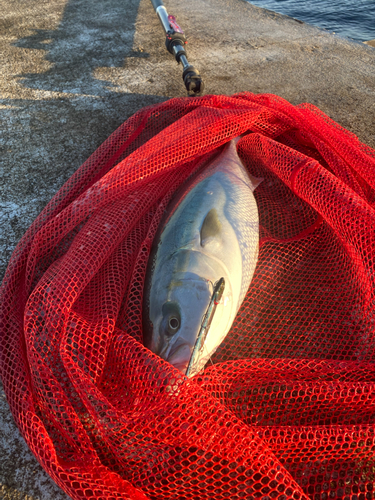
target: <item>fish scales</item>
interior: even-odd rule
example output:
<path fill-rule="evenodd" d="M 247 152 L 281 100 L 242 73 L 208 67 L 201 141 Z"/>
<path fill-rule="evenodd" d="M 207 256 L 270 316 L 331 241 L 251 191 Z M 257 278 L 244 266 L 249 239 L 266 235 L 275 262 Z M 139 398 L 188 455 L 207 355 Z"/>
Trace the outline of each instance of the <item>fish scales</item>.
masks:
<path fill-rule="evenodd" d="M 230 142 L 221 154 L 193 178 L 185 183 L 171 202 L 154 242 L 147 269 L 144 299 L 144 340 L 147 347 L 185 373 L 204 316 L 212 296 L 214 285 L 222 276 L 225 280 L 225 290 L 215 313 L 202 351 L 190 375 L 200 371 L 228 333 L 248 289 L 255 269 L 258 254 L 259 234 L 258 210 L 253 193 L 260 181 L 250 176 L 238 156 L 236 148 L 237 139 Z"/>

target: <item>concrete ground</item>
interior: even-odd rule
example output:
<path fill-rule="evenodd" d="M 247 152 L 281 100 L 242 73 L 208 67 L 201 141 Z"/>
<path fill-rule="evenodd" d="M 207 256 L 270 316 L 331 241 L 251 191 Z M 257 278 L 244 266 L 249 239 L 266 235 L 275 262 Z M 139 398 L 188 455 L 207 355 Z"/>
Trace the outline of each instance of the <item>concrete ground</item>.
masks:
<path fill-rule="evenodd" d="M 12 0 L 0 0 L 1 13 L 0 26 L 0 145 L 1 149 L 0 186 L 0 273 L 1 279 L 13 249 L 27 228 L 47 202 L 88 156 L 125 120 L 143 106 L 185 94 L 180 69 L 165 49 L 163 32 L 149 0 Z M 188 36 L 189 61 L 199 69 L 206 85 L 206 93 L 229 94 L 245 90 L 278 94 L 293 103 L 309 102 L 314 104 L 369 145 L 375 148 L 375 47 L 349 41 L 291 18 L 258 8 L 242 0 L 164 0 L 169 13 L 174 14 Z M 0 393 L 0 499 L 64 499 L 68 498 L 46 475 L 27 448 L 14 423 L 3 393 Z"/>

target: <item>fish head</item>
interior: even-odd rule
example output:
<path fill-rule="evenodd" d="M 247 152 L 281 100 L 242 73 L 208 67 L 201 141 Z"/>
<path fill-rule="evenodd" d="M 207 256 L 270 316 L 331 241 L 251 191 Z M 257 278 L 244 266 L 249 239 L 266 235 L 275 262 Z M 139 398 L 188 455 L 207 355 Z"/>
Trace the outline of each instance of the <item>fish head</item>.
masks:
<path fill-rule="evenodd" d="M 159 289 L 156 300 L 150 305 L 150 317 L 152 331 L 146 344 L 151 350 L 183 373 L 186 372 L 201 325 L 212 295 L 213 287 L 211 282 L 192 273 L 184 273 L 180 280 L 176 275 L 165 289 Z"/>

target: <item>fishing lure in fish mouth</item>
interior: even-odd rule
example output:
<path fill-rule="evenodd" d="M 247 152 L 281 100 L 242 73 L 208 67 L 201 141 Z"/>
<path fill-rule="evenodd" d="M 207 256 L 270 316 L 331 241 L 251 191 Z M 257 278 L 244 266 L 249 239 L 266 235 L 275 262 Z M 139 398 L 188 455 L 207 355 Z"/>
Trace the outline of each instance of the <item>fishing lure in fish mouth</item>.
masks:
<path fill-rule="evenodd" d="M 207 335 L 213 319 L 214 314 L 223 294 L 225 286 L 225 281 L 223 277 L 215 284 L 212 296 L 208 307 L 202 322 L 202 325 L 198 334 L 191 356 L 189 363 L 186 370 L 186 376 L 189 377 L 190 373 L 194 371 L 194 366 L 202 355 L 202 353 Z"/>
<path fill-rule="evenodd" d="M 259 234 L 258 211 L 253 191 L 261 181 L 250 176 L 237 154 L 236 143 L 234 139 L 227 145 L 222 153 L 194 177 L 185 183 L 173 199 L 155 237 L 149 260 L 145 283 L 143 310 L 144 345 L 183 373 L 190 377 L 201 371 L 229 331 L 250 284 L 257 262 Z"/>

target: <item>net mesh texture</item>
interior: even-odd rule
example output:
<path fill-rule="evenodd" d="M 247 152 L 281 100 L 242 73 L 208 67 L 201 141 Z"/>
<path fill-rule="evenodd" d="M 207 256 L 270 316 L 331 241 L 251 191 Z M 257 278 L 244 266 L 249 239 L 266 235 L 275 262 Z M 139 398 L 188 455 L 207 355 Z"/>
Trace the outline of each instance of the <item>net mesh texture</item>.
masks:
<path fill-rule="evenodd" d="M 374 312 L 375 246 L 375 152 L 311 104 L 293 105 L 275 95 L 243 93 L 232 96 L 206 96 L 199 98 L 179 98 L 142 109 L 116 130 L 64 185 L 31 226 L 14 251 L 0 291 L 0 373 L 10 408 L 23 437 L 43 467 L 63 490 L 74 499 L 303 499 L 374 499 L 375 463 L 375 316 Z M 230 331 L 203 372 L 187 379 L 176 369 L 145 348 L 142 342 L 142 298 L 147 262 L 154 235 L 169 200 L 188 176 L 208 162 L 230 139 L 242 135 L 237 151 L 251 175 L 265 179 L 254 192 L 260 217 L 259 257 L 253 280 Z"/>

